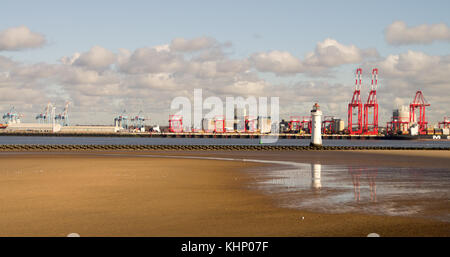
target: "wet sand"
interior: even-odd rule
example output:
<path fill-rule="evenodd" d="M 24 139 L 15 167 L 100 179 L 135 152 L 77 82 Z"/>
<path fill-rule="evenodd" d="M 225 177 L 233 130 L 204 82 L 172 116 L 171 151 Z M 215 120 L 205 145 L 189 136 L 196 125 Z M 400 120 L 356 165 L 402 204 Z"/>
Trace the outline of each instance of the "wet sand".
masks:
<path fill-rule="evenodd" d="M 323 214 L 278 207 L 274 200 L 258 191 L 247 187 L 254 179 L 248 171 L 262 164 L 233 161 L 186 159 L 148 158 L 133 157 L 136 153 L 126 153 L 122 156 L 104 156 L 88 154 L 66 154 L 0 154 L 0 236 L 65 236 L 70 233 L 78 233 L 82 236 L 364 236 L 373 232 L 386 236 L 450 236 L 450 224 L 427 219 L 346 213 L 342 214 Z M 443 151 L 436 155 L 429 156 L 430 151 L 407 151 L 414 155 L 394 154 L 390 151 L 378 153 L 341 151 L 267 152 L 157 152 L 151 151 L 147 154 L 231 157 L 304 161 L 320 160 L 324 163 L 364 163 L 370 165 L 384 164 L 404 166 L 413 165 L 433 165 L 437 167 L 450 167 L 450 153 Z"/>
<path fill-rule="evenodd" d="M 438 168 L 446 168 L 450 167 L 450 151 L 446 150 L 321 150 L 291 151 L 194 151 L 165 150 L 163 151 L 110 152 L 114 153 L 128 154 L 143 153 L 157 155 L 201 156 L 211 157 L 249 159 L 267 160 L 290 161 L 309 163 L 333 164 L 354 165 L 362 164 L 370 166 L 378 166 L 383 165 L 395 167 L 420 167 L 425 168 L 429 167 Z"/>

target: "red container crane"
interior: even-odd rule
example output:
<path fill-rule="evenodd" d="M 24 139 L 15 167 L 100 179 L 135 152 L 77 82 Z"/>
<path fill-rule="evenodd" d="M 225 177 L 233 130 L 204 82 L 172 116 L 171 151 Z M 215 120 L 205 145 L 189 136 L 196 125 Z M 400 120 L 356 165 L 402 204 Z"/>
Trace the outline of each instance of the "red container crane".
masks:
<path fill-rule="evenodd" d="M 410 105 L 410 112 L 409 119 L 410 123 L 417 123 L 419 128 L 419 134 L 423 135 L 427 133 L 427 126 L 428 122 L 426 120 L 426 115 L 425 113 L 426 107 L 430 106 L 430 104 L 426 102 L 426 101 L 421 91 L 417 91 L 415 97 L 413 101 Z M 416 113 L 416 109 L 419 109 L 419 116 L 417 120 Z"/>
<path fill-rule="evenodd" d="M 352 99 L 348 106 L 348 130 L 350 135 L 358 135 L 362 134 L 363 128 L 363 106 L 361 100 L 360 94 L 361 86 L 361 78 L 362 70 L 363 69 L 359 68 L 356 71 L 356 79 L 355 88 Z M 353 115 L 356 110 L 357 119 L 356 124 L 353 119 Z"/>
<path fill-rule="evenodd" d="M 378 133 L 378 105 L 376 93 L 377 87 L 378 74 L 378 70 L 379 69 L 375 68 L 372 71 L 372 77 L 371 90 L 368 97 L 367 101 L 364 105 L 364 129 L 363 127 L 364 134 L 369 135 L 377 135 Z M 372 118 L 371 121 L 373 122 L 370 122 L 370 118 Z"/>
<path fill-rule="evenodd" d="M 183 125 L 182 127 L 183 121 L 183 116 L 179 115 L 170 115 L 169 118 L 169 132 L 174 133 L 179 133 L 183 132 Z"/>
<path fill-rule="evenodd" d="M 444 120 L 441 122 L 439 122 L 439 128 L 450 128 L 450 117 L 444 117 Z"/>
<path fill-rule="evenodd" d="M 311 134 L 312 124 L 312 117 L 310 116 L 303 116 L 302 118 L 301 125 L 301 129 L 306 132 L 304 133 Z"/>
<path fill-rule="evenodd" d="M 290 116 L 289 127 L 290 132 L 299 132 L 301 128 L 301 117 L 299 116 Z"/>
<path fill-rule="evenodd" d="M 333 134 L 336 132 L 334 131 L 335 123 L 334 116 L 325 116 L 322 122 L 322 134 Z"/>

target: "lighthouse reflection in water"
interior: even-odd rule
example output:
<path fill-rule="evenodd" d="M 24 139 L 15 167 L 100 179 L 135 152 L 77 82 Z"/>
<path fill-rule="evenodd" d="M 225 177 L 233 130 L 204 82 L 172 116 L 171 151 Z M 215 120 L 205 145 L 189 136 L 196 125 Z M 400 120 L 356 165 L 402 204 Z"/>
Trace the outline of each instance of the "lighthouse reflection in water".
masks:
<path fill-rule="evenodd" d="M 450 169 L 381 167 L 330 165 L 324 165 L 319 162 L 313 163 L 294 163 L 290 162 L 289 165 L 280 165 L 276 168 L 272 167 L 265 168 L 256 173 L 258 177 L 254 186 L 272 195 L 281 207 L 293 208 L 320 212 L 335 213 L 355 212 L 384 215 L 426 217 L 444 221 L 450 221 L 448 199 L 450 199 Z M 436 211 L 435 205 L 441 206 L 440 210 Z"/>
<path fill-rule="evenodd" d="M 312 184 L 311 184 L 313 189 L 320 190 L 322 186 L 321 183 L 321 164 L 317 164 L 317 163 L 315 164 L 311 164 L 312 180 Z"/>

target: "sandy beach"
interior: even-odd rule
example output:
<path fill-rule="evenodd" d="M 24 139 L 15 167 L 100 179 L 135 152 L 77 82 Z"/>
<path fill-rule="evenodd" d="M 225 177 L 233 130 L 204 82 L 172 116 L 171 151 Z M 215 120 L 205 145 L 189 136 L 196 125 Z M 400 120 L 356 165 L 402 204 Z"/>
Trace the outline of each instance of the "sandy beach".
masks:
<path fill-rule="evenodd" d="M 83 236 L 363 236 L 375 232 L 383 236 L 450 236 L 450 223 L 428 219 L 392 216 L 382 216 L 352 213 L 336 214 L 317 213 L 279 207 L 269 196 L 247 187 L 254 179 L 248 171 L 264 164 L 232 161 L 168 158 L 144 158 L 134 156 L 140 153 L 124 152 L 117 156 L 94 153 L 74 153 L 66 152 L 62 154 L 50 153 L 6 153 L 0 155 L 0 195 L 0 236 L 65 236 L 70 233 L 77 233 Z M 450 151 L 313 151 L 291 152 L 210 152 L 150 151 L 145 154 L 271 159 L 297 161 L 320 161 L 325 164 L 362 163 L 368 165 L 417 166 L 450 167 Z"/>

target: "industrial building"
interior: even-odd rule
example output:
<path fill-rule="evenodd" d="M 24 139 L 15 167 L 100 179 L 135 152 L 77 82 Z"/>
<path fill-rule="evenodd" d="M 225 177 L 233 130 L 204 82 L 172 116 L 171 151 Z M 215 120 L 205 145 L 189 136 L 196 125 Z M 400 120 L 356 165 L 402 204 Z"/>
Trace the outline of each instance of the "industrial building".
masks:
<path fill-rule="evenodd" d="M 393 109 L 392 119 L 391 121 L 387 123 L 387 129 L 390 133 L 403 134 L 404 134 L 408 133 L 409 127 L 409 111 L 407 106 L 401 106 L 397 109 Z"/>
<path fill-rule="evenodd" d="M 59 124 L 32 123 L 31 123 L 15 123 L 11 124 L 8 124 L 3 131 L 8 132 L 23 132 L 46 133 L 84 133 L 115 133 L 119 131 L 119 128 L 112 126 L 62 126 Z"/>
<path fill-rule="evenodd" d="M 62 133 L 115 133 L 120 131 L 119 127 L 113 126 L 62 126 L 59 132 Z"/>
<path fill-rule="evenodd" d="M 3 130 L 6 132 L 32 132 L 49 133 L 53 133 L 58 132 L 62 129 L 60 124 L 54 124 L 32 123 L 11 123 L 7 125 L 7 127 Z"/>

